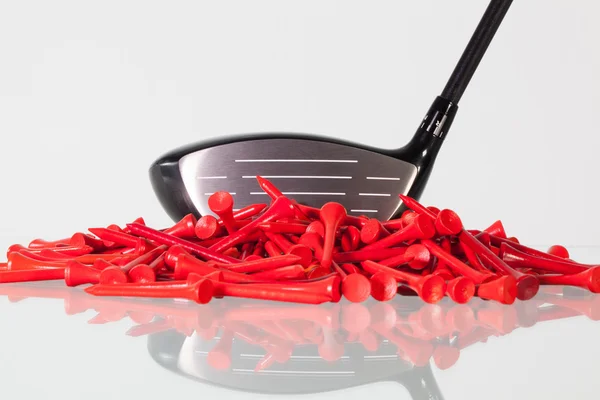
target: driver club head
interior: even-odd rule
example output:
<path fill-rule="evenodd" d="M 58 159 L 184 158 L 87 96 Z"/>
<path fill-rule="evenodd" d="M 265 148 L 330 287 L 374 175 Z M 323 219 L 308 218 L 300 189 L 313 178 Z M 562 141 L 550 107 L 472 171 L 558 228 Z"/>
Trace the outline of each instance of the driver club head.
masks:
<path fill-rule="evenodd" d="M 428 180 L 437 154 L 458 107 L 438 96 L 411 141 L 405 146 L 397 150 L 379 149 L 341 140 L 306 134 L 253 134 L 195 144 L 172 151 L 155 161 L 149 170 L 153 188 L 162 205 L 173 220 L 178 220 L 188 213 L 199 215 L 213 214 L 208 206 L 208 196 L 217 191 L 229 191 L 233 196 L 236 209 L 252 204 L 269 202 L 268 196 L 259 186 L 256 175 L 271 181 L 286 195 L 305 205 L 319 208 L 327 202 L 334 201 L 342 204 L 350 215 L 362 215 L 383 220 L 399 216 L 403 210 L 399 194 L 419 198 Z"/>
<path fill-rule="evenodd" d="M 234 199 L 235 207 L 240 208 L 256 203 L 265 203 L 267 194 L 260 189 L 256 175 L 268 179 L 284 194 L 305 205 L 319 208 L 327 202 L 340 202 L 350 215 L 362 215 L 383 220 L 399 217 L 405 208 L 397 195 L 404 194 L 418 201 L 429 178 L 437 155 L 457 112 L 458 104 L 513 0 L 491 0 L 485 12 L 440 96 L 436 97 L 411 140 L 403 147 L 395 150 L 379 149 L 360 144 L 308 134 L 252 134 L 209 141 L 174 150 L 157 159 L 149 169 L 153 188 L 162 205 L 173 220 L 178 220 L 187 214 L 201 215 L 212 214 L 208 204 L 209 195 L 217 191 L 229 191 Z"/>

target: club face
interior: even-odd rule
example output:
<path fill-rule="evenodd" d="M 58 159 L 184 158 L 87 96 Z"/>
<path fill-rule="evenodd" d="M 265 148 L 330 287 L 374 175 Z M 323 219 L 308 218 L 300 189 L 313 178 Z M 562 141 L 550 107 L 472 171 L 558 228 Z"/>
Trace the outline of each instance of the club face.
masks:
<path fill-rule="evenodd" d="M 271 181 L 285 194 L 302 204 L 319 207 L 332 200 L 344 205 L 350 215 L 363 215 L 384 220 L 396 216 L 402 204 L 397 194 L 408 194 L 420 175 L 418 166 L 404 158 L 401 152 L 374 149 L 340 141 L 329 141 L 309 136 L 296 135 L 285 137 L 260 136 L 222 143 L 201 145 L 157 162 L 154 168 L 162 171 L 152 174 L 155 191 L 168 211 L 173 208 L 174 197 L 180 196 L 177 215 L 169 212 L 175 220 L 187 211 L 199 215 L 212 214 L 207 204 L 208 196 L 217 191 L 229 191 L 234 197 L 236 210 L 255 203 L 269 203 L 270 199 L 260 188 L 256 179 L 257 174 Z M 168 170 L 165 174 L 165 164 Z"/>

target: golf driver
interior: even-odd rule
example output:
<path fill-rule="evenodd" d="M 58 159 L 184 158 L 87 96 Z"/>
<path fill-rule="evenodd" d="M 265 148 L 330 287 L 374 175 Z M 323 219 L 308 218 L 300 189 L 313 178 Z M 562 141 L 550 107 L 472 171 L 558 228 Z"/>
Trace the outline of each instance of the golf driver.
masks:
<path fill-rule="evenodd" d="M 258 184 L 255 176 L 261 176 L 273 182 L 282 192 L 302 204 L 319 208 L 327 202 L 334 201 L 343 204 L 350 215 L 365 215 L 382 220 L 398 217 L 404 209 L 398 194 L 404 194 L 418 200 L 428 180 L 438 153 L 455 117 L 460 100 L 513 0 L 492 0 L 485 12 L 440 96 L 436 97 L 411 140 L 398 150 L 378 149 L 355 143 L 313 135 L 275 133 L 243 135 L 189 145 L 169 152 L 154 162 L 149 171 L 152 186 L 162 206 L 174 221 L 190 213 L 197 216 L 212 214 L 207 202 L 209 196 L 216 191 L 228 191 L 234 196 L 236 208 L 241 208 L 254 203 L 265 203 L 268 199 Z"/>

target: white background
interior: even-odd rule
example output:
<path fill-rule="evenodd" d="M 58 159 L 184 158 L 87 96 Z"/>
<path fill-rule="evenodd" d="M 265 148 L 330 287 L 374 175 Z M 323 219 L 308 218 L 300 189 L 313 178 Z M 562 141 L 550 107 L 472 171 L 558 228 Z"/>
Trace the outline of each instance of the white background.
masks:
<path fill-rule="evenodd" d="M 142 215 L 153 227 L 171 224 L 153 194 L 146 172 L 151 162 L 167 150 L 203 139 L 246 132 L 285 131 L 327 135 L 387 148 L 401 147 L 411 136 L 432 100 L 439 94 L 488 3 L 482 0 L 359 1 L 355 0 L 73 1 L 0 1 L 0 244 L 25 243 L 36 237 L 59 239 L 93 226 L 124 224 Z M 510 234 L 535 247 L 560 243 L 573 248 L 600 245 L 598 171 L 600 88 L 600 2 L 593 0 L 516 0 L 460 104 L 459 114 L 444 146 L 422 200 L 427 204 L 455 209 L 469 228 L 482 228 L 500 218 Z M 124 335 L 126 323 L 92 327 L 84 323 L 95 314 L 67 318 L 58 302 L 32 301 L 8 305 L 3 299 L 0 372 L 7 399 L 49 395 L 53 398 L 91 398 L 151 396 L 219 395 L 225 391 L 204 388 L 166 373 L 150 361 L 143 341 L 130 341 Z M 595 393 L 593 366 L 583 372 L 579 367 L 598 358 L 591 351 L 599 326 L 586 319 L 544 326 L 544 330 L 524 330 L 478 350 L 440 378 L 447 399 L 480 398 L 484 391 L 495 398 L 568 397 Z M 383 383 L 349 391 L 356 398 L 398 392 L 398 386 Z M 583 261 L 590 262 L 599 254 L 582 250 Z M 347 398 L 348 392 L 338 392 L 324 397 Z"/>
<path fill-rule="evenodd" d="M 41 236 L 58 238 L 88 227 L 127 222 L 143 215 L 155 227 L 172 223 L 153 195 L 147 173 L 150 163 L 167 150 L 203 139 L 246 132 L 285 131 L 327 135 L 387 148 L 400 147 L 410 138 L 433 98 L 440 93 L 488 2 L 478 0 L 364 1 L 349 0 L 129 1 L 4 1 L 0 3 L 0 170 L 3 186 L 0 213 L 0 232 L 25 240 Z M 470 228 L 483 228 L 496 219 L 502 219 L 509 233 L 530 244 L 598 245 L 600 240 L 598 173 L 600 167 L 597 111 L 600 107 L 600 3 L 595 1 L 516 0 L 460 104 L 459 114 L 444 146 L 422 200 L 428 204 L 456 209 Z"/>

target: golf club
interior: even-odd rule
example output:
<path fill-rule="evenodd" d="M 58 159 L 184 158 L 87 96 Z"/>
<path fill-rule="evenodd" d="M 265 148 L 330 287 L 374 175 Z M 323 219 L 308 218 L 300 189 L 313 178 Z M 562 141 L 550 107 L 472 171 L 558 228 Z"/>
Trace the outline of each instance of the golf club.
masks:
<path fill-rule="evenodd" d="M 236 208 L 241 208 L 254 203 L 265 203 L 267 198 L 255 179 L 257 175 L 272 181 L 284 194 L 292 197 L 301 204 L 319 208 L 327 202 L 334 201 L 343 204 L 350 215 L 366 215 L 383 221 L 400 215 L 405 208 L 397 195 L 404 194 L 418 200 L 426 186 L 438 153 L 456 115 L 459 102 L 513 0 L 492 0 L 486 10 L 444 89 L 434 100 L 411 140 L 399 149 L 379 149 L 347 141 L 307 134 L 268 133 L 243 135 L 188 145 L 165 154 L 153 163 L 149 171 L 152 187 L 162 206 L 174 221 L 190 213 L 197 216 L 213 214 L 207 204 L 208 196 L 217 191 L 228 191 L 234 196 Z"/>

